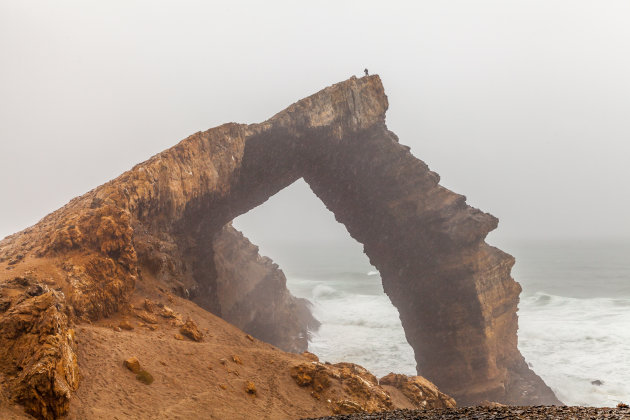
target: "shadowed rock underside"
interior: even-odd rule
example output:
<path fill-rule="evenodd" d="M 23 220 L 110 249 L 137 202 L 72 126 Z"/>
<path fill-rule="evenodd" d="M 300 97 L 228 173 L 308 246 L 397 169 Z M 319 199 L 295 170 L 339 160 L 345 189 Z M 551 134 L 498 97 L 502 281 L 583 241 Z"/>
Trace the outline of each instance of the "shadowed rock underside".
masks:
<path fill-rule="evenodd" d="M 293 352 L 306 349 L 307 330 L 317 325 L 305 302 L 289 295 L 284 275 L 273 262 L 258 255 L 257 249 L 229 223 L 302 177 L 354 239 L 362 243 L 371 262 L 381 273 L 384 289 L 398 310 L 408 340 L 414 349 L 419 373 L 464 405 L 486 400 L 515 404 L 559 404 L 552 392 L 526 364 L 517 347 L 517 306 L 520 287 L 509 275 L 515 259 L 484 242 L 486 235 L 497 226 L 497 218 L 466 205 L 465 198 L 438 185 L 440 177 L 410 153 L 384 125 L 388 102 L 378 75 L 338 83 L 294 104 L 263 123 L 248 125 L 229 123 L 192 136 L 107 183 L 74 200 L 30 228 L 0 241 L 0 314 L 3 375 L 13 378 L 9 387 L 30 411 L 46 419 L 65 413 L 68 397 L 78 384 L 73 353 L 72 322 L 98 319 L 118 313 L 138 285 L 176 292 L 255 336 Z M 23 305 L 32 306 L 26 312 L 39 320 L 23 321 Z M 36 385 L 43 374 L 48 379 L 47 386 Z M 43 345 L 52 350 L 41 353 Z"/>

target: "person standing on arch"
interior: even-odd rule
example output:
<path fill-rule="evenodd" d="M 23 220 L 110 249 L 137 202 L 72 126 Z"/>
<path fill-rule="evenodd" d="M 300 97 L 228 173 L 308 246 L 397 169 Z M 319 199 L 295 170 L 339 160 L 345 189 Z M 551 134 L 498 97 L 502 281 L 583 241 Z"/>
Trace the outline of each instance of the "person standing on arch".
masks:
<path fill-rule="evenodd" d="M 366 67 L 364 70 L 365 76 L 368 76 L 369 75 L 368 70 Z"/>

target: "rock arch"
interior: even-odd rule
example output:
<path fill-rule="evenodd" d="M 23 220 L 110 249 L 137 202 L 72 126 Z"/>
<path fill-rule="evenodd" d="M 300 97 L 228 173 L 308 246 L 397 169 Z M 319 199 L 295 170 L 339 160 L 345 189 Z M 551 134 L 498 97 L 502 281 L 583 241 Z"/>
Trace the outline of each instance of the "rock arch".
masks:
<path fill-rule="evenodd" d="M 230 123 L 194 135 L 52 213 L 33 228 L 0 242 L 0 258 L 12 259 L 20 248 L 41 258 L 93 249 L 94 257 L 79 274 L 94 282 L 73 282 L 66 298 L 81 317 L 97 318 L 116 311 L 133 286 L 152 275 L 230 321 L 228 306 L 238 308 L 244 295 L 256 296 L 276 284 L 278 293 L 269 294 L 257 315 L 235 323 L 252 325 L 256 317 L 273 319 L 276 330 L 260 327 L 262 336 L 281 345 L 277 329 L 299 330 L 299 322 L 313 322 L 284 287 L 284 276 L 272 262 L 258 258 L 256 248 L 229 226 L 231 221 L 302 177 L 353 238 L 362 243 L 371 262 L 381 273 L 384 290 L 398 309 L 408 341 L 414 349 L 419 373 L 464 405 L 486 400 L 517 404 L 555 404 L 559 402 L 540 378 L 528 368 L 517 347 L 517 306 L 520 287 L 509 275 L 515 259 L 484 242 L 486 235 L 497 226 L 497 218 L 466 205 L 465 198 L 438 185 L 439 176 L 411 154 L 384 125 L 388 101 L 378 75 L 338 83 L 296 103 L 263 123 L 248 125 Z M 236 287 L 225 280 L 226 262 L 248 254 L 245 264 L 266 269 L 259 283 Z M 99 284 L 90 289 L 80 284 Z"/>
<path fill-rule="evenodd" d="M 385 126 L 385 114 L 388 103 L 378 75 L 339 83 L 298 102 L 264 123 L 246 126 L 229 124 L 192 136 L 154 159 L 181 159 L 181 165 L 192 165 L 197 178 L 207 172 L 205 184 L 201 178 L 190 185 L 200 190 L 186 196 L 179 195 L 180 189 L 167 189 L 163 181 L 147 206 L 140 197 L 130 211 L 149 207 L 158 209 L 162 216 L 170 211 L 176 236 L 209 240 L 226 223 L 255 207 L 298 179 L 302 177 L 354 238 L 364 245 L 365 252 L 382 275 L 384 289 L 398 309 L 408 340 L 415 351 L 419 372 L 462 403 L 473 403 L 484 399 L 512 403 L 558 403 L 551 391 L 527 366 L 517 347 L 517 306 L 520 287 L 510 276 L 514 258 L 484 242 L 485 235 L 497 226 L 497 218 L 466 205 L 465 198 L 439 186 L 439 176 L 411 154 Z M 200 266 L 194 275 L 198 285 L 207 282 L 206 267 Z M 138 213 L 138 218 L 149 223 L 154 215 Z M 210 296 L 215 285 L 205 284 Z M 186 183 L 183 176 L 175 184 Z"/>

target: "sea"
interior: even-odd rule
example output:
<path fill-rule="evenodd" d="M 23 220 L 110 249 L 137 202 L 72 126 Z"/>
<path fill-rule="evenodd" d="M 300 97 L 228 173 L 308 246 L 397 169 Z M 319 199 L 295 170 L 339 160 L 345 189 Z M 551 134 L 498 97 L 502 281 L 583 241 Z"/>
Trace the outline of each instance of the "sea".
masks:
<path fill-rule="evenodd" d="M 630 240 L 515 240 L 499 247 L 515 256 L 517 262 L 512 273 L 523 289 L 519 306 L 519 348 L 530 366 L 554 391 L 559 399 L 568 405 L 613 406 L 622 401 L 630 402 Z M 293 294 L 310 300 L 315 317 L 321 322 L 321 328 L 310 333 L 309 350 L 319 356 L 321 360 L 333 362 L 350 361 L 360 364 L 379 377 L 391 372 L 415 375 L 416 367 L 413 350 L 406 340 L 397 311 L 383 291 L 380 276 L 357 243 L 310 242 L 306 243 L 277 244 L 266 248 L 286 274 L 288 287 Z"/>

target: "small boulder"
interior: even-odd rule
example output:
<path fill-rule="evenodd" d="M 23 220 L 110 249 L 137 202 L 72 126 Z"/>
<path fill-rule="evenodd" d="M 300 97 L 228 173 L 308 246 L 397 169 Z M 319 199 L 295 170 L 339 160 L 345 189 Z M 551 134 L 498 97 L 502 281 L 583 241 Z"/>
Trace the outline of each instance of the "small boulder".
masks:
<path fill-rule="evenodd" d="M 180 329 L 181 334 L 188 337 L 193 340 L 199 342 L 203 341 L 203 335 L 199 329 L 197 325 L 192 319 L 188 318 L 184 325 Z"/>
<path fill-rule="evenodd" d="M 252 395 L 256 395 L 257 393 L 256 387 L 254 383 L 252 381 L 248 381 L 245 385 L 245 390 L 248 394 Z"/>
<path fill-rule="evenodd" d="M 157 318 L 152 314 L 148 312 L 145 310 L 140 310 L 135 312 L 135 315 L 139 318 L 147 323 L 152 324 L 157 324 L 158 322 Z"/>
<path fill-rule="evenodd" d="M 126 359 L 123 364 L 124 366 L 132 372 L 136 374 L 140 373 L 142 369 L 138 359 L 136 357 L 133 357 Z"/>
<path fill-rule="evenodd" d="M 232 358 L 233 362 L 237 364 L 241 364 L 241 365 L 243 364 L 241 360 L 238 355 L 233 355 Z"/>
<path fill-rule="evenodd" d="M 166 306 L 163 306 L 160 312 L 160 316 L 164 317 L 165 318 L 176 318 L 176 315 L 174 311 L 170 308 Z"/>

